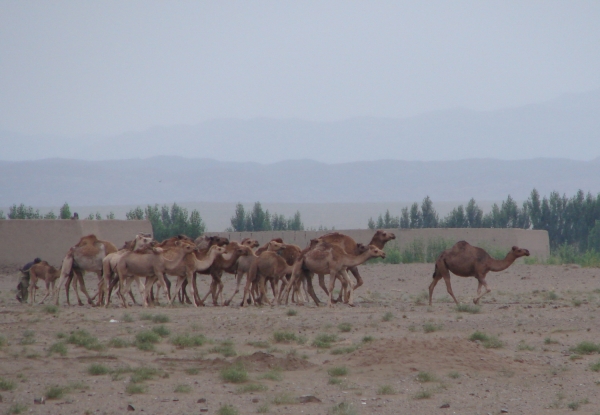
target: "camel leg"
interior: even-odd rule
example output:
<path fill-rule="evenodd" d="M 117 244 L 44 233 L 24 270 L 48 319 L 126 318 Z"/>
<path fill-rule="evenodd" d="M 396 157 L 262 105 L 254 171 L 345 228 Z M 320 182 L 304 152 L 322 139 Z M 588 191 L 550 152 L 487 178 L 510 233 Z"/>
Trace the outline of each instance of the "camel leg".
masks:
<path fill-rule="evenodd" d="M 330 274 L 329 290 L 328 301 L 328 307 L 333 308 L 332 294 L 336 279 L 336 273 L 331 273 L 333 274 Z"/>
<path fill-rule="evenodd" d="M 319 281 L 319 285 L 328 296 L 329 296 L 329 292 L 325 285 L 325 278 L 324 274 L 318 274 Z"/>
<path fill-rule="evenodd" d="M 236 272 L 236 285 L 235 290 L 231 297 L 227 300 L 225 301 L 224 305 L 227 306 L 229 305 L 235 296 L 239 291 L 241 283 L 241 281 L 244 275 L 244 273 L 240 274 Z"/>
<path fill-rule="evenodd" d="M 474 304 L 478 304 L 481 297 L 482 297 L 488 293 L 492 291 L 491 290 L 488 286 L 485 280 L 485 277 L 481 277 L 483 278 L 478 278 L 479 285 L 478 286 L 478 295 L 477 297 L 473 299 Z M 481 288 L 485 288 L 484 292 L 480 294 Z"/>
<path fill-rule="evenodd" d="M 46 282 L 46 290 L 45 295 L 39 304 L 43 304 L 45 300 L 49 297 L 50 293 L 50 287 L 52 287 L 52 293 L 54 290 L 54 281 L 50 282 Z"/>
<path fill-rule="evenodd" d="M 358 268 L 357 266 L 353 266 L 348 268 L 355 278 L 357 282 L 356 285 L 352 288 L 355 290 L 359 287 L 363 285 L 363 280 L 359 273 Z"/>
<path fill-rule="evenodd" d="M 353 301 L 353 293 L 354 289 L 352 283 L 348 274 L 346 270 L 343 270 L 339 272 L 343 278 L 344 284 L 347 285 L 347 289 L 349 290 L 348 303 L 349 306 L 354 306 Z"/>
<path fill-rule="evenodd" d="M 82 274 L 79 279 L 80 283 L 80 289 L 87 298 L 88 302 L 88 304 L 93 304 L 93 299 L 89 294 L 86 288 L 85 283 L 83 277 L 86 274 Z"/>
<path fill-rule="evenodd" d="M 309 274 L 305 276 L 309 295 L 312 298 L 318 308 L 320 305 L 320 301 L 316 295 L 312 282 L 313 274 Z"/>

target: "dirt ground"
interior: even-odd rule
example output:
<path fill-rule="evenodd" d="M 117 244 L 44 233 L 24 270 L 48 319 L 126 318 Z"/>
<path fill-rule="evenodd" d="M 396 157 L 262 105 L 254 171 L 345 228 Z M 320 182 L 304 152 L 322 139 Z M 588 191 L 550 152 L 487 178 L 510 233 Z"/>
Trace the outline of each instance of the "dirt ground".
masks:
<path fill-rule="evenodd" d="M 397 265 L 374 264 L 359 267 L 366 283 L 356 291 L 357 307 L 337 305 L 333 308 L 309 306 L 218 307 L 162 306 L 145 309 L 139 306 L 102 308 L 64 305 L 64 290 L 59 307 L 21 305 L 15 300 L 16 272 L 3 271 L 0 286 L 0 413 L 65 414 L 121 414 L 130 411 L 147 414 L 253 414 L 257 412 L 279 414 L 562 414 L 575 410 L 582 414 L 600 414 L 600 373 L 599 354 L 577 354 L 570 350 L 584 341 L 600 342 L 600 270 L 572 266 L 514 265 L 505 271 L 487 275 L 492 292 L 483 298 L 479 313 L 459 312 L 449 299 L 443 281 L 435 289 L 433 307 L 428 307 L 425 292 L 431 280 L 433 264 Z M 473 278 L 452 277 L 454 291 L 461 303 L 470 304 L 478 285 Z M 241 383 L 228 382 L 221 377 L 240 367 L 245 368 L 249 379 Z M 152 330 L 163 337 L 154 345 L 135 340 Z M 468 339 L 476 330 L 492 337 L 490 341 Z M 185 344 L 177 336 L 187 333 L 201 345 Z M 233 293 L 232 277 L 225 277 L 225 295 Z M 87 287 L 95 292 L 95 275 L 86 276 Z M 317 402 L 298 403 L 299 397 L 311 395 Z M 206 292 L 209 283 L 202 281 L 200 290 Z M 325 294 L 316 286 L 319 297 L 324 300 Z M 45 404 L 33 403 L 45 396 Z"/>

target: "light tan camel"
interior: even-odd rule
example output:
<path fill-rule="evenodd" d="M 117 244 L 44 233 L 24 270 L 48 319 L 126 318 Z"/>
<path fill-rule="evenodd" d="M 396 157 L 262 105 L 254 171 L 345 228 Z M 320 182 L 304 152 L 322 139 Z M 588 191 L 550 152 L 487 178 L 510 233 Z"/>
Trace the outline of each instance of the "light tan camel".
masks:
<path fill-rule="evenodd" d="M 102 262 L 103 264 L 103 281 L 97 303 L 98 306 L 103 305 L 108 306 L 110 303 L 110 298 L 112 290 L 119 280 L 116 274 L 116 267 L 118 262 L 126 252 L 134 251 L 142 248 L 152 243 L 153 239 L 150 234 L 139 233 L 132 241 L 127 241 L 119 251 L 106 255 Z M 132 292 L 129 290 L 129 294 L 134 304 L 137 304 Z"/>
<path fill-rule="evenodd" d="M 60 271 L 54 267 L 50 265 L 46 261 L 42 261 L 39 263 L 35 264 L 30 268 L 29 273 L 30 277 L 29 294 L 31 301 L 31 305 L 35 304 L 35 297 L 38 287 L 37 289 L 36 283 L 41 280 L 45 282 L 46 290 L 45 295 L 40 302 L 41 305 L 50 294 L 50 286 L 52 286 L 52 291 L 54 291 L 55 283 L 60 276 Z"/>
<path fill-rule="evenodd" d="M 318 238 L 319 240 L 340 246 L 349 254 L 358 255 L 360 254 L 357 242 L 349 236 L 338 232 L 334 232 L 332 233 L 326 234 Z M 382 250 L 387 242 L 396 238 L 394 233 L 383 230 L 377 230 L 368 245 L 373 245 Z M 357 282 L 353 289 L 356 289 L 363 285 L 363 280 L 359 272 L 357 267 L 348 267 L 349 271 L 353 274 Z M 337 300 L 338 301 L 342 301 L 342 294 L 343 290 L 341 290 Z M 320 284 L 323 289 L 327 292 L 323 285 Z"/>
<path fill-rule="evenodd" d="M 434 288 L 440 279 L 444 278 L 448 292 L 458 305 L 458 302 L 452 291 L 450 280 L 450 272 L 462 277 L 475 277 L 478 281 L 477 297 L 472 300 L 477 305 L 481 297 L 491 291 L 485 280 L 486 274 L 490 271 L 497 272 L 507 269 L 517 259 L 523 256 L 530 256 L 528 249 L 523 249 L 513 246 L 504 259 L 498 260 L 491 257 L 486 251 L 479 247 L 475 247 L 464 241 L 459 241 L 453 247 L 442 252 L 436 261 L 435 268 L 433 275 L 433 280 L 429 287 L 429 305 L 432 305 L 432 296 Z M 481 293 L 483 287 L 485 288 L 485 292 Z"/>
<path fill-rule="evenodd" d="M 250 286 L 253 282 L 257 284 L 259 293 L 257 300 L 260 303 L 267 299 L 265 283 L 268 279 L 272 281 L 274 299 L 271 302 L 271 304 L 276 301 L 279 295 L 279 279 L 288 274 L 292 274 L 293 266 L 289 265 L 283 257 L 276 252 L 272 251 L 263 251 L 253 262 L 248 272 L 247 283 L 244 291 L 244 295 L 242 301 L 242 306 L 250 292 Z"/>
<path fill-rule="evenodd" d="M 71 280 L 75 274 L 82 290 L 88 299 L 89 304 L 93 303 L 92 299 L 87 292 L 83 279 L 84 272 L 93 272 L 97 274 L 100 285 L 102 278 L 102 261 L 106 255 L 117 251 L 116 246 L 110 242 L 99 240 L 94 234 L 82 237 L 78 243 L 70 249 L 63 260 L 61 268 L 61 272 L 56 293 L 56 299 L 55 304 L 59 305 L 60 289 L 65 280 L 67 302 L 70 306 L 69 295 L 69 288 Z M 83 305 L 78 293 L 77 287 L 74 286 L 79 305 Z"/>
<path fill-rule="evenodd" d="M 196 244 L 183 240 L 177 240 L 173 246 L 152 248 L 148 247 L 135 251 L 125 253 L 119 261 L 116 267 L 120 282 L 121 287 L 119 291 L 124 307 L 128 308 L 123 295 L 128 292 L 130 288 L 131 282 L 134 276 L 141 277 L 157 277 L 160 284 L 165 287 L 163 274 L 169 272 L 169 270 L 176 268 L 186 255 L 192 252 L 196 249 Z M 149 291 L 152 287 L 152 283 L 147 281 L 145 290 L 141 293 L 144 307 L 148 306 Z M 168 302 L 172 301 L 167 291 Z"/>
<path fill-rule="evenodd" d="M 235 290 L 231 297 L 224 302 L 225 307 L 226 306 L 230 305 L 233 299 L 240 289 L 241 282 L 243 278 L 248 272 L 253 261 L 258 257 L 254 251 L 249 251 L 247 255 L 239 257 L 237 261 L 236 268 L 236 275 L 235 273 L 236 285 Z M 253 249 L 258 247 L 259 243 L 257 240 L 249 238 L 245 238 L 241 241 L 241 245 L 246 246 L 252 250 Z M 272 248 L 273 250 L 276 245 L 273 245 Z M 252 301 L 255 300 L 251 296 Z"/>
<path fill-rule="evenodd" d="M 358 255 L 349 254 L 339 246 L 321 241 L 313 249 L 306 252 L 294 265 L 294 269 L 292 275 L 292 280 L 286 289 L 287 292 L 294 282 L 295 278 L 302 275 L 303 271 L 308 271 L 309 273 L 326 274 L 330 275 L 328 307 L 332 307 L 332 292 L 338 272 L 345 280 L 348 285 L 349 293 L 348 305 L 353 306 L 353 287 L 349 277 L 346 271 L 347 268 L 360 265 L 369 259 L 376 257 L 385 258 L 385 253 L 380 249 L 373 245 L 369 245 L 366 251 Z"/>

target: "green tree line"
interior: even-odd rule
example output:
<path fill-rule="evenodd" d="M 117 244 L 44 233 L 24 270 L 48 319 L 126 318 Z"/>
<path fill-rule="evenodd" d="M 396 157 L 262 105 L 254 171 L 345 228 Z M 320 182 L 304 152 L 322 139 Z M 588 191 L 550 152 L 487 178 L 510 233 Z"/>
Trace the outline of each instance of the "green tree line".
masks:
<path fill-rule="evenodd" d="M 170 207 L 166 205 L 159 206 L 157 203 L 153 206 L 148 204 L 144 210 L 139 206 L 126 213 L 127 220 L 141 220 L 145 219 L 149 220 L 152 226 L 154 239 L 161 241 L 170 237 L 182 234 L 194 239 L 201 235 L 205 232 L 205 225 L 198 211 L 194 209 L 190 214 L 186 208 L 181 207 L 175 203 Z"/>
<path fill-rule="evenodd" d="M 485 214 L 473 198 L 465 206 L 461 205 L 455 208 L 445 217 L 440 219 L 433 206 L 431 199 L 427 196 L 420 205 L 416 203 L 402 209 L 399 216 L 392 216 L 388 210 L 385 214 L 380 214 L 376 221 L 370 218 L 367 225 L 371 229 L 384 229 L 401 228 L 405 229 L 428 228 L 514 228 L 544 230 L 548 231 L 551 248 L 568 247 L 583 252 L 590 250 L 600 252 L 600 193 L 596 196 L 579 190 L 576 195 L 570 198 L 555 191 L 542 198 L 537 190 L 533 189 L 528 199 L 520 207 L 510 195 L 499 205 L 495 203 L 489 213 Z"/>
<path fill-rule="evenodd" d="M 8 219 L 48 219 L 52 220 L 59 219 L 71 219 L 72 217 L 71 210 L 69 204 L 65 202 L 59 211 L 59 215 L 55 214 L 53 210 L 45 214 L 40 213 L 39 209 L 35 209 L 31 206 L 27 206 L 22 203 L 19 205 L 14 204 L 9 207 L 8 215 Z M 95 219 L 101 221 L 102 217 L 98 211 L 96 214 L 91 214 L 85 219 L 91 220 Z M 106 219 L 114 219 L 114 213 L 112 212 L 106 215 Z M 4 212 L 0 209 L 0 219 L 6 219 Z"/>
<path fill-rule="evenodd" d="M 249 231 L 267 231 L 304 230 L 304 225 L 301 220 L 301 216 L 298 210 L 292 217 L 286 218 L 282 215 L 275 213 L 271 214 L 268 209 L 264 211 L 260 202 L 255 202 L 251 211 L 246 212 L 242 203 L 237 203 L 234 215 L 230 218 L 231 226 L 228 231 L 240 232 Z"/>

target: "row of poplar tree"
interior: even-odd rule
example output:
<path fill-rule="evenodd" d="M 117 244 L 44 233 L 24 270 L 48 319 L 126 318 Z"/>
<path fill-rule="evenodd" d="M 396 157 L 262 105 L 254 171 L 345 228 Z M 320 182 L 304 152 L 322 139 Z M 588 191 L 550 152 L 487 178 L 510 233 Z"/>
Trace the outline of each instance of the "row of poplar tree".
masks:
<path fill-rule="evenodd" d="M 510 195 L 500 205 L 494 204 L 490 212 L 485 215 L 474 199 L 470 200 L 466 206 L 461 205 L 455 208 L 445 217 L 440 219 L 428 195 L 421 204 L 413 203 L 410 207 L 402 208 L 400 216 L 392 216 L 389 211 L 379 216 L 376 221 L 370 218 L 367 225 L 371 229 L 385 229 L 402 228 L 406 229 L 425 228 L 513 228 L 544 230 L 548 231 L 551 247 L 555 248 L 562 245 L 576 246 L 582 252 L 592 249 L 600 252 L 600 193 L 595 197 L 590 193 L 585 194 L 581 189 L 571 198 L 554 191 L 548 196 L 541 198 L 538 191 L 534 189 L 527 200 L 520 207 Z"/>

